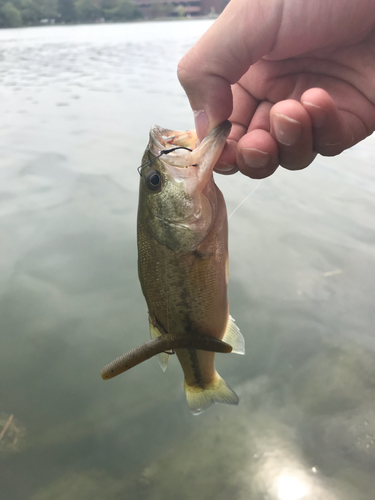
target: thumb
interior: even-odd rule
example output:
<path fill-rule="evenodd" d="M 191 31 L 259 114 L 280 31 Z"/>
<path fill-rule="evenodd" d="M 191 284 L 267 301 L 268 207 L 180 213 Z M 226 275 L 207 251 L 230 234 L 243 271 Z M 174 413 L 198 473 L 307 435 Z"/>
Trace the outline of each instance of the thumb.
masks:
<path fill-rule="evenodd" d="M 231 85 L 237 82 L 247 71 L 251 65 L 271 50 L 281 21 L 282 13 L 281 2 L 277 0 L 231 0 L 224 11 L 208 30 L 180 61 L 178 68 L 178 77 L 188 97 L 195 116 L 196 128 L 199 139 L 203 139 L 207 134 L 231 115 L 233 106 Z"/>

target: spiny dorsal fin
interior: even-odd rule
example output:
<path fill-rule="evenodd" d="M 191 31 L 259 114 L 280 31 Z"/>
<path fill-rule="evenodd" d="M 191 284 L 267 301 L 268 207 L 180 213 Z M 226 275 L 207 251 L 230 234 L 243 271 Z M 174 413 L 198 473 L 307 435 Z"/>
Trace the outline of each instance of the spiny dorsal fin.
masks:
<path fill-rule="evenodd" d="M 222 340 L 227 343 L 231 345 L 233 349 L 232 350 L 233 353 L 241 354 L 245 354 L 245 341 L 239 329 L 235 323 L 233 318 L 230 315 L 228 321 L 226 331 Z"/>

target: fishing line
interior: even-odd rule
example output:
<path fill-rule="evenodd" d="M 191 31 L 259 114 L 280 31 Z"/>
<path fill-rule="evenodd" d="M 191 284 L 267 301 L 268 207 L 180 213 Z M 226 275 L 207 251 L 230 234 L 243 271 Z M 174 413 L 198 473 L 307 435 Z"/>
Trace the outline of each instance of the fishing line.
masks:
<path fill-rule="evenodd" d="M 228 221 L 229 220 L 242 204 L 246 202 L 251 195 L 256 191 L 261 183 L 261 181 L 259 181 L 259 182 L 251 192 L 243 199 L 231 213 L 228 217 Z"/>

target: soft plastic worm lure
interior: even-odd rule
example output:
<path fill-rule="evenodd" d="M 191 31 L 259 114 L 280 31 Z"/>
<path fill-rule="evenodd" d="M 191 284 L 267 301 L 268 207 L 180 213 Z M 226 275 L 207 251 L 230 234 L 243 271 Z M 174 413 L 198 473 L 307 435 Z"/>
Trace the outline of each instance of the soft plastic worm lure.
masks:
<path fill-rule="evenodd" d="M 218 339 L 206 336 L 190 336 L 165 334 L 149 341 L 135 348 L 116 359 L 102 369 L 100 373 L 104 380 L 112 378 L 120 374 L 160 353 L 182 348 L 195 349 L 214 352 L 225 353 L 229 353 L 233 350 L 231 345 Z"/>

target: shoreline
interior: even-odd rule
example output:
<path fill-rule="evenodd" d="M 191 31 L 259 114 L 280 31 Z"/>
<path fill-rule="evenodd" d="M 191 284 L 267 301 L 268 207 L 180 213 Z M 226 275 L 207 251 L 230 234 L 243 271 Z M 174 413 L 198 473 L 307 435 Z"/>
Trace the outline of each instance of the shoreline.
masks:
<path fill-rule="evenodd" d="M 117 21 L 108 21 L 82 22 L 60 23 L 50 22 L 35 24 L 25 25 L 13 27 L 5 27 L 0 26 L 0 31 L 9 30 L 17 30 L 31 28 L 37 28 L 41 27 L 45 28 L 52 27 L 79 26 L 105 25 L 114 24 L 127 24 L 146 23 L 163 22 L 182 21 L 186 22 L 194 20 L 214 20 L 218 18 L 219 14 L 214 15 L 210 14 L 209 15 L 201 16 L 164 17 L 152 18 L 141 18 Z"/>

